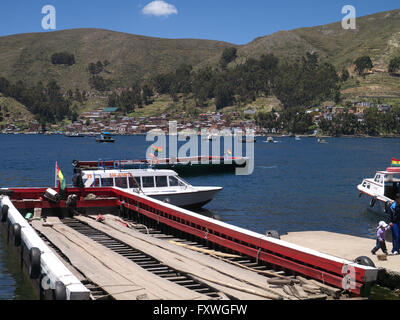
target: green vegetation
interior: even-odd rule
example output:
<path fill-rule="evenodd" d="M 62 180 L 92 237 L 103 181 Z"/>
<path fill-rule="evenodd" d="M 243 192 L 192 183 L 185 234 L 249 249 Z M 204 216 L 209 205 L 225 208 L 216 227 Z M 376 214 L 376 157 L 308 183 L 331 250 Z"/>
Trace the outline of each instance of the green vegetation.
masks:
<path fill-rule="evenodd" d="M 369 56 L 365 56 L 357 58 L 354 63 L 355 65 L 355 70 L 360 76 L 364 75 L 364 71 L 367 70 L 369 70 L 373 68 L 373 64 L 370 57 Z"/>
<path fill-rule="evenodd" d="M 390 64 L 389 62 L 388 72 L 393 75 L 393 74 L 397 73 L 397 72 L 400 68 L 400 55 L 399 57 L 395 57 L 391 59 Z"/>
<path fill-rule="evenodd" d="M 48 122 L 53 123 L 57 121 L 62 121 L 66 116 L 71 115 L 70 102 L 63 97 L 61 90 L 57 82 L 53 81 L 50 82 L 45 86 L 40 82 L 31 87 L 27 86 L 21 81 L 14 83 L 10 83 L 6 78 L 0 78 L 0 91 L 4 96 L 13 98 L 25 106 L 42 124 Z"/>
<path fill-rule="evenodd" d="M 261 56 L 259 60 L 249 59 L 244 63 L 229 69 L 222 70 L 206 68 L 191 73 L 192 67 L 185 65 L 180 66 L 175 72 L 157 76 L 154 82 L 155 89 L 161 94 L 169 94 L 175 102 L 178 93 L 188 94 L 192 93 L 199 106 L 204 106 L 208 100 L 214 98 L 217 110 L 236 104 L 247 103 L 254 101 L 261 96 L 275 95 L 285 108 L 313 105 L 329 99 L 339 100 L 340 94 L 339 78 L 334 67 L 328 63 L 320 63 L 317 54 L 308 53 L 299 63 L 280 63 L 279 59 L 271 54 Z"/>
<path fill-rule="evenodd" d="M 55 53 L 51 56 L 51 60 L 52 64 L 57 65 L 64 65 L 71 66 L 75 64 L 75 56 L 72 54 L 67 53 L 69 52 L 62 52 L 60 53 Z"/>

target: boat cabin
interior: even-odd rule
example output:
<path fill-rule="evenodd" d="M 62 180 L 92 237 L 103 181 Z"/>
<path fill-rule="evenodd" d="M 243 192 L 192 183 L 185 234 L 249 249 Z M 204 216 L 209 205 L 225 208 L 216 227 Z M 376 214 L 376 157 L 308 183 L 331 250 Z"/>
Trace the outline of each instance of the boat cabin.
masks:
<path fill-rule="evenodd" d="M 82 171 L 82 179 L 85 187 L 116 187 L 124 189 L 136 189 L 134 190 L 145 189 L 151 191 L 148 189 L 172 188 L 177 189 L 188 188 L 190 185 L 181 179 L 176 172 L 169 170 L 138 169 L 137 169 L 131 170 L 86 170 Z"/>
<path fill-rule="evenodd" d="M 378 171 L 373 179 L 365 179 L 362 184 L 362 187 L 370 190 L 373 195 L 379 195 L 394 200 L 396 195 L 396 194 L 400 193 L 400 168 L 388 168 L 387 171 Z"/>

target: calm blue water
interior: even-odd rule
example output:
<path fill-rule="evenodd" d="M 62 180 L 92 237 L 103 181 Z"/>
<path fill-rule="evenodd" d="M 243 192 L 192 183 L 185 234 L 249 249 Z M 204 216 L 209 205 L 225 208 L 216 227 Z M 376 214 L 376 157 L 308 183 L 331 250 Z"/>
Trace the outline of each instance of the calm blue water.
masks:
<path fill-rule="evenodd" d="M 392 157 L 400 157 L 400 139 L 362 139 L 342 138 L 328 139 L 329 144 L 318 144 L 315 139 L 307 138 L 296 142 L 294 138 L 277 138 L 281 143 L 271 144 L 259 142 L 255 144 L 255 170 L 252 176 L 219 175 L 184 178 L 194 185 L 223 186 L 224 190 L 205 208 L 218 215 L 226 222 L 261 233 L 271 229 L 278 230 L 280 234 L 293 231 L 316 230 L 329 231 L 373 238 L 377 222 L 382 218 L 366 210 L 367 199 L 359 199 L 356 187 L 364 177 L 372 177 L 376 171 L 388 167 Z M 152 144 L 145 141 L 145 137 L 116 137 L 116 144 L 96 144 L 94 138 L 67 138 L 62 136 L 22 135 L 0 135 L 1 156 L 0 187 L 54 186 L 54 164 L 57 160 L 60 167 L 70 184 L 72 173 L 71 160 L 124 159 L 144 158 L 146 149 Z M 29 298 L 31 293 L 18 285 L 17 277 L 9 263 L 9 259 L 0 241 L 0 299 Z"/>

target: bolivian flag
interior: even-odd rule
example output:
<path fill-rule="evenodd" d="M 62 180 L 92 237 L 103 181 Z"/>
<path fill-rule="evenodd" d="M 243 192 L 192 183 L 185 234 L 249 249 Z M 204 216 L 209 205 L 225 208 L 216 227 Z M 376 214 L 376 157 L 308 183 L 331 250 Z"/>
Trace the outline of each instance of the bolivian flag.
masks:
<path fill-rule="evenodd" d="M 392 167 L 400 167 L 400 160 L 398 159 L 392 158 Z"/>
<path fill-rule="evenodd" d="M 59 185 L 61 192 L 63 192 L 65 190 L 66 186 L 66 182 L 62 173 L 59 167 L 58 166 L 57 162 L 56 165 L 56 174 L 58 179 Z"/>
<path fill-rule="evenodd" d="M 154 152 L 159 153 L 161 153 L 163 150 L 163 148 L 161 147 L 153 146 Z"/>

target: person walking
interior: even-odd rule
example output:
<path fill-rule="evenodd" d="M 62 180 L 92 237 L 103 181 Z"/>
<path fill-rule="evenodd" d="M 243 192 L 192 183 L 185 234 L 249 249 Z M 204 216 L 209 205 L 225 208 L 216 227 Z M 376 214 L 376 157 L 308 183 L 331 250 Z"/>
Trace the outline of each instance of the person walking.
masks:
<path fill-rule="evenodd" d="M 388 255 L 385 238 L 386 238 L 386 231 L 387 231 L 391 228 L 386 222 L 382 221 L 379 224 L 377 234 L 377 239 L 376 246 L 371 252 L 374 256 L 379 249 L 381 249 L 382 250 L 384 254 Z"/>

